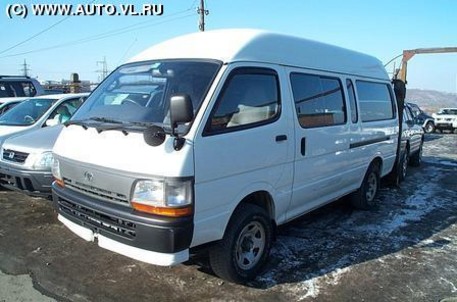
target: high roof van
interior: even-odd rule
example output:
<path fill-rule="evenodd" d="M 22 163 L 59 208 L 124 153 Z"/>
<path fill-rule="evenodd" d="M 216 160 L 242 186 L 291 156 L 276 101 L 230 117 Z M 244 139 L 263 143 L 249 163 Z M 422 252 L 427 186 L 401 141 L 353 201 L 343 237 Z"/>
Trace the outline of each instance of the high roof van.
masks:
<path fill-rule="evenodd" d="M 359 208 L 369 208 L 375 204 L 381 178 L 393 170 L 398 146 L 399 124 L 397 105 L 391 82 L 381 62 L 374 57 L 341 48 L 295 37 L 255 30 L 217 30 L 178 37 L 149 48 L 112 72 L 96 89 L 65 126 L 54 147 L 53 184 L 53 199 L 58 211 L 58 219 L 72 231 L 87 241 L 95 241 L 101 247 L 138 260 L 158 265 L 172 265 L 184 262 L 197 247 L 208 248 L 211 267 L 218 276 L 232 282 L 244 282 L 255 277 L 268 259 L 276 227 L 348 194 L 352 203 Z"/>

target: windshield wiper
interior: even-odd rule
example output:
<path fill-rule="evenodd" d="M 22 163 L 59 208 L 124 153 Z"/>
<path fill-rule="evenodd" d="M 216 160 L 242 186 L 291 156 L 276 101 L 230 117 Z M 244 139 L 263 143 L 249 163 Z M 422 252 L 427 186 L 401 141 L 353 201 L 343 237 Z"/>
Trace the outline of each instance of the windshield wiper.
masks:
<path fill-rule="evenodd" d="M 70 120 L 64 123 L 66 127 L 70 125 L 77 125 L 82 126 L 86 131 L 90 126 L 96 129 L 98 133 L 109 130 L 121 130 L 126 136 L 130 130 L 131 131 L 140 132 L 151 126 L 157 126 L 163 129 L 164 128 L 162 123 L 149 122 L 129 121 L 123 121 L 102 117 L 92 117 L 87 119 L 81 120 Z"/>
<path fill-rule="evenodd" d="M 92 117 L 87 120 L 90 120 L 103 123 L 121 124 L 122 124 L 125 122 L 118 120 L 102 117 Z"/>
<path fill-rule="evenodd" d="M 123 122 L 118 120 L 110 119 L 102 117 L 92 117 L 87 119 L 81 120 L 70 120 L 64 123 L 65 128 L 66 127 L 70 125 L 77 125 L 82 126 L 86 131 L 89 127 L 93 127 L 98 128 L 95 126 L 100 124 L 98 123 L 106 123 L 120 125 L 118 124 L 123 124 Z M 118 127 L 120 126 L 115 126 Z"/>

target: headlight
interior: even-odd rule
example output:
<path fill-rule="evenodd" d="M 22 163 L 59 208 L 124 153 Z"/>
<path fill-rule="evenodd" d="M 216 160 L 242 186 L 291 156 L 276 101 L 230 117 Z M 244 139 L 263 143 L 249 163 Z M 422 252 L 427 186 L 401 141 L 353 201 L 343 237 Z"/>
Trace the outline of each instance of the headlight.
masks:
<path fill-rule="evenodd" d="M 51 167 L 53 177 L 55 178 L 56 184 L 62 187 L 64 186 L 63 180 L 60 171 L 60 164 L 58 159 L 54 158 L 52 164 L 52 169 Z"/>
<path fill-rule="evenodd" d="M 47 151 L 49 152 L 38 153 L 40 154 L 33 153 L 29 154 L 26 159 L 24 163 L 24 166 L 29 167 L 32 169 L 37 170 L 51 170 L 53 160 L 53 156 L 51 151 Z"/>
<path fill-rule="evenodd" d="M 138 180 L 135 182 L 131 200 L 131 204 L 133 208 L 139 211 L 154 214 L 173 217 L 188 216 L 193 213 L 193 183 L 192 179 L 167 179 L 156 179 Z"/>

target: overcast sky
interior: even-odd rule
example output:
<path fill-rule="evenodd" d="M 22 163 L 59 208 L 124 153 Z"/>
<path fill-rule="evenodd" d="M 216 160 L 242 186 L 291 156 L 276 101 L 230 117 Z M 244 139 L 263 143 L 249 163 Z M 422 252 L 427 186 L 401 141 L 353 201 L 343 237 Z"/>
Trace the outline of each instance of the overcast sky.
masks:
<path fill-rule="evenodd" d="M 146 4 L 162 5 L 164 13 L 160 16 L 52 16 L 34 16 L 31 12 L 31 4 L 37 1 L 24 0 L 20 2 L 9 0 L 1 0 L 0 27 L 3 31 L 0 46 L 0 74 L 19 74 L 25 59 L 32 75 L 41 80 L 55 80 L 68 79 L 73 72 L 78 72 L 81 79 L 97 81 L 102 65 L 96 63 L 106 58 L 109 71 L 147 47 L 170 38 L 198 30 L 198 16 L 195 12 L 200 0 L 127 1 L 75 0 L 48 1 L 48 3 L 67 4 L 114 4 L 119 9 L 121 4 L 133 4 L 137 12 Z M 457 47 L 457 1 L 453 0 L 396 0 L 372 1 L 348 0 L 298 0 L 280 1 L 258 0 L 206 0 L 206 8 L 210 11 L 206 18 L 206 30 L 225 28 L 259 28 L 289 34 L 332 44 L 370 54 L 386 63 L 406 49 L 433 47 Z M 444 54 L 428 54 L 416 55 L 408 64 L 408 88 L 429 89 L 457 93 L 457 53 Z M 8 7 L 15 4 L 24 4 L 30 9 L 27 18 L 14 17 L 10 19 L 7 14 Z M 394 65 L 399 68 L 400 58 L 386 67 L 389 73 L 393 71 Z"/>

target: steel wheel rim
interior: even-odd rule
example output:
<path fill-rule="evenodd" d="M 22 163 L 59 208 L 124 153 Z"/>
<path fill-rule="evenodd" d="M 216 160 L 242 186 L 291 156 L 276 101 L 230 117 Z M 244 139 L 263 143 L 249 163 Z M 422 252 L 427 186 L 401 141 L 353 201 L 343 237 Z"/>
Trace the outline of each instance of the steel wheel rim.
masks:
<path fill-rule="evenodd" d="M 367 181 L 366 198 L 368 202 L 370 202 L 374 200 L 377 190 L 377 178 L 375 174 L 374 173 L 370 173 L 370 174 L 368 177 Z"/>
<path fill-rule="evenodd" d="M 244 270 L 248 270 L 252 268 L 259 262 L 265 248 L 266 234 L 265 230 L 263 226 L 260 222 L 254 221 L 246 225 L 240 233 L 236 243 L 236 255 L 235 255 L 237 264 L 240 268 Z"/>
<path fill-rule="evenodd" d="M 427 122 L 425 129 L 427 133 L 428 133 L 432 132 L 433 128 L 433 125 L 429 122 L 428 124 Z"/>

